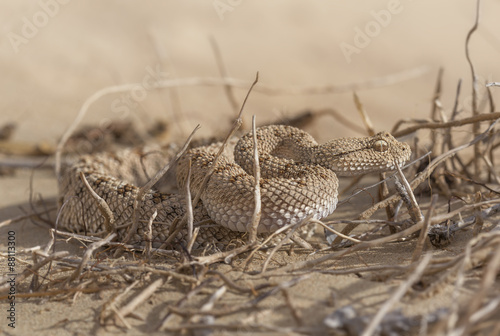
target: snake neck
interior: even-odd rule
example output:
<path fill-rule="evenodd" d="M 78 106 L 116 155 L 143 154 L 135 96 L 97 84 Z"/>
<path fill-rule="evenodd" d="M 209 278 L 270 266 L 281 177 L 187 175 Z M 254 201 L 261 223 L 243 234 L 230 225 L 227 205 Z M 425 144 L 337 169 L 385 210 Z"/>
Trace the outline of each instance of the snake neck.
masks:
<path fill-rule="evenodd" d="M 382 132 L 370 137 L 358 138 L 346 138 L 336 139 L 315 147 L 311 148 L 312 152 L 310 157 L 311 163 L 320 165 L 333 171 L 338 175 L 343 176 L 351 176 L 369 173 L 395 170 L 397 165 L 401 166 L 410 158 L 411 152 L 409 145 L 399 142 L 387 132 Z"/>
<path fill-rule="evenodd" d="M 337 173 L 341 172 L 342 169 L 339 166 L 342 160 L 343 155 L 345 154 L 346 148 L 342 149 L 342 142 L 337 140 L 332 140 L 323 144 L 313 146 L 301 149 L 303 155 L 309 163 L 322 166 L 331 170 Z"/>
<path fill-rule="evenodd" d="M 332 140 L 320 145 L 308 134 L 293 127 L 281 126 L 268 126 L 257 129 L 257 136 L 260 159 L 261 176 L 277 176 L 289 174 L 297 169 L 293 166 L 319 165 L 332 171 L 341 176 L 350 176 L 396 169 L 396 165 L 401 165 L 410 158 L 411 151 L 408 145 L 398 141 L 387 132 L 382 132 L 370 137 L 356 138 L 343 138 Z M 253 174 L 253 140 L 250 133 L 241 138 L 236 147 L 234 153 L 235 161 L 249 174 Z"/>

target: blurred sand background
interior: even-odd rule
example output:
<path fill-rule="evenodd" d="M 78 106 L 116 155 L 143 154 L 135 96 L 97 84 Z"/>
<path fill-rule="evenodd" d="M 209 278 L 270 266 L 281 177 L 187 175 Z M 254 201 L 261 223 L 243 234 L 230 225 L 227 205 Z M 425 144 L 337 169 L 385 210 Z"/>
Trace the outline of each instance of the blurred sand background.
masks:
<path fill-rule="evenodd" d="M 85 100 L 99 89 L 113 85 L 142 82 L 151 69 L 160 70 L 166 78 L 220 77 L 210 39 L 216 40 L 230 77 L 251 82 L 259 70 L 259 83 L 282 87 L 345 85 L 363 82 L 425 67 L 423 74 L 396 84 L 357 91 L 377 130 L 389 130 L 398 118 L 428 118 L 438 69 L 444 67 L 442 103 L 447 114 L 452 110 L 457 81 L 463 79 L 462 99 L 463 117 L 470 112 L 470 70 L 465 57 L 465 37 L 475 21 L 475 1 L 390 1 L 253 1 L 104 1 L 44 1 L 4 0 L 0 5 L 2 36 L 0 43 L 0 126 L 13 121 L 18 127 L 12 141 L 55 144 L 73 120 Z M 158 119 L 166 120 L 171 128 L 171 140 L 180 139 L 197 124 L 202 124 L 201 135 L 221 134 L 228 130 L 235 114 L 222 87 L 188 86 L 178 88 L 178 101 L 166 90 L 149 91 L 129 115 L 138 124 L 149 125 Z M 45 301 L 37 299 L 18 304 L 18 328 L 8 331 L 2 314 L 0 329 L 7 334 L 26 335 L 30 330 L 42 334 L 83 335 L 95 330 L 99 298 L 85 295 L 74 303 Z M 302 95 L 267 95 L 256 91 L 251 94 L 244 113 L 245 127 L 249 127 L 251 116 L 255 114 L 259 123 L 279 120 L 309 109 L 334 108 L 357 124 L 362 124 L 352 99 L 352 92 Z M 500 36 L 498 25 L 500 1 L 482 1 L 480 26 L 470 42 L 471 55 L 478 75 L 485 81 L 500 81 Z M 23 213 L 22 209 L 28 209 L 30 171 L 19 171 L 13 176 L 0 177 L 0 221 Z M 387 294 L 373 283 L 348 277 L 326 277 L 297 290 L 303 297 L 304 308 L 313 297 L 321 298 L 323 290 L 336 286 L 338 292 L 347 293 L 343 298 Z M 320 117 L 306 128 L 321 141 L 336 137 L 359 135 L 329 117 Z M 46 243 L 47 230 L 26 221 L 15 225 L 19 249 Z M 106 96 L 92 105 L 83 123 L 97 123 L 105 118 L 122 118 L 111 106 L 121 95 Z M 52 173 L 40 172 L 35 175 L 34 190 L 48 199 L 57 195 L 56 182 Z M 369 43 L 347 57 L 340 46 L 348 44 L 356 47 L 357 31 L 366 31 L 372 29 Z M 127 334 L 148 332 L 147 323 L 135 322 L 138 327 Z M 378 257 L 404 256 L 404 250 L 391 255 L 388 248 Z M 234 89 L 239 105 L 247 89 Z M 376 15 L 393 12 L 382 24 L 377 22 Z M 426 301 L 421 309 L 439 304 Z M 286 319 L 276 318 L 275 323 L 286 324 Z M 497 102 L 500 90 L 493 90 Z M 64 318 L 74 322 L 58 324 Z M 8 228 L 0 228 L 2 238 Z M 181 112 L 181 118 L 174 113 L 173 108 Z"/>

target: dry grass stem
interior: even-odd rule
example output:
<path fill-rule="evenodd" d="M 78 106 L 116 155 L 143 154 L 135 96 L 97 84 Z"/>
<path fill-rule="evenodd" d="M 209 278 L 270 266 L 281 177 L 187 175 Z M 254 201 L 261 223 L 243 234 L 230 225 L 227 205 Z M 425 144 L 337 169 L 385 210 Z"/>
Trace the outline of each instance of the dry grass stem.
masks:
<path fill-rule="evenodd" d="M 193 206 L 191 196 L 190 186 L 191 174 L 191 158 L 188 162 L 188 168 L 185 189 L 186 197 L 187 229 L 188 233 L 187 235 L 187 239 L 191 246 L 194 242 L 193 239 L 194 221 Z M 190 250 L 188 247 L 188 252 L 190 252 Z"/>
<path fill-rule="evenodd" d="M 121 316 L 116 307 L 123 298 L 134 288 L 138 285 L 140 281 L 139 280 L 135 280 L 135 281 L 126 287 L 122 292 L 115 295 L 103 305 L 103 309 L 101 311 L 99 318 L 101 325 L 104 325 L 109 317 L 105 317 L 107 316 L 105 314 L 108 307 L 119 317 L 122 322 L 126 325 L 126 323 L 125 319 Z"/>
<path fill-rule="evenodd" d="M 63 231 L 53 229 L 55 233 L 59 236 L 67 237 L 67 241 L 74 239 L 80 242 L 96 242 L 102 239 L 98 237 L 81 235 Z M 125 244 L 121 242 L 110 242 L 106 245 L 113 247 L 121 247 L 128 250 L 132 250 L 143 251 L 145 246 L 139 245 L 135 245 Z M 165 255 L 178 255 L 179 252 L 172 250 L 163 250 L 158 248 L 154 250 L 156 254 Z"/>
<path fill-rule="evenodd" d="M 135 231 L 136 232 L 139 224 L 138 211 L 143 201 L 145 195 L 166 173 L 179 159 L 184 153 L 187 149 L 193 137 L 196 132 L 200 127 L 200 125 L 197 125 L 188 138 L 181 149 L 172 160 L 169 161 L 161 170 L 157 172 L 153 178 L 148 181 L 145 185 L 140 188 L 134 200 L 132 219 L 132 224 L 125 237 L 123 240 L 123 243 L 127 243 L 131 238 Z"/>
<path fill-rule="evenodd" d="M 370 322 L 361 335 L 364 336 L 368 336 L 373 335 L 376 328 L 381 322 L 383 318 L 389 311 L 403 296 L 410 288 L 415 282 L 419 280 L 431 259 L 431 255 L 427 254 L 418 265 L 414 272 L 410 275 L 406 281 L 401 284 L 391 297 L 391 298 L 384 303 Z"/>
<path fill-rule="evenodd" d="M 55 247 L 55 230 L 50 228 L 49 233 L 51 237 L 49 241 L 43 251 L 43 252 L 47 257 L 51 248 Z M 55 250 L 54 251 L 55 253 Z"/>
<path fill-rule="evenodd" d="M 229 77 L 228 72 L 222 57 L 219 46 L 216 40 L 212 35 L 209 39 L 211 45 L 220 75 L 224 79 Z M 226 96 L 235 114 L 238 110 L 238 103 L 233 90 L 232 86 L 228 84 L 223 85 Z"/>
<path fill-rule="evenodd" d="M 214 309 L 214 306 L 217 301 L 221 299 L 222 296 L 226 293 L 227 289 L 225 286 L 222 286 L 216 290 L 210 297 L 206 303 L 201 307 L 201 312 L 206 312 L 210 313 L 211 310 Z M 205 322 L 210 319 L 211 315 L 205 315 L 204 317 L 200 317 L 195 315 L 190 320 L 196 323 L 196 322 L 200 320 L 204 322 Z M 210 324 L 212 323 L 208 323 L 206 324 Z"/>
<path fill-rule="evenodd" d="M 186 247 L 186 252 L 187 250 L 188 254 L 191 254 L 192 250 L 193 247 L 199 233 L 200 228 L 198 227 L 197 227 L 193 229 L 191 238 L 188 242 L 188 243 Z"/>
<path fill-rule="evenodd" d="M 261 203 L 260 180 L 260 171 L 259 156 L 257 139 L 255 121 L 255 114 L 252 118 L 252 126 L 253 144 L 254 148 L 253 152 L 254 156 L 254 211 L 250 222 L 247 228 L 249 235 L 248 241 L 251 243 L 255 242 L 257 238 L 258 227 L 260 222 L 261 214 Z"/>
<path fill-rule="evenodd" d="M 474 210 L 479 207 L 488 206 L 492 206 L 500 203 L 500 199 L 490 199 L 492 200 L 488 200 L 477 203 L 463 205 L 461 208 L 454 210 L 448 213 L 434 216 L 431 221 L 431 225 L 439 223 L 444 222 L 462 213 L 470 210 Z M 480 213 L 482 214 L 480 215 L 484 217 L 484 213 Z M 476 219 L 474 215 L 474 222 L 475 220 Z"/>
<path fill-rule="evenodd" d="M 302 317 L 300 313 L 294 306 L 291 299 L 291 295 L 290 295 L 288 290 L 284 289 L 280 292 L 282 292 L 283 296 L 285 299 L 286 304 L 291 313 L 293 318 L 297 324 L 297 325 L 302 326 L 303 324 Z"/>
<path fill-rule="evenodd" d="M 324 229 L 329 231 L 341 238 L 344 239 L 357 243 L 362 242 L 359 240 L 343 234 L 342 233 L 335 230 L 329 226 L 327 224 L 315 219 L 310 219 L 309 222 L 317 224 L 323 227 Z M 348 224 L 356 225 L 357 224 L 349 223 Z M 344 223 L 346 222 L 340 221 L 340 223 Z M 362 223 L 364 224 L 364 220 Z"/>
<path fill-rule="evenodd" d="M 196 295 L 201 291 L 210 283 L 212 279 L 209 279 L 202 282 L 190 291 L 179 300 L 173 305 L 171 306 L 178 308 L 182 308 L 188 303 L 190 299 Z M 166 328 L 168 328 L 167 327 L 169 323 L 175 315 L 169 310 L 169 312 L 162 318 L 160 323 L 159 323 L 155 329 L 155 330 L 160 331 Z"/>
<path fill-rule="evenodd" d="M 152 226 L 153 222 L 157 216 L 158 212 L 156 209 L 155 210 L 148 222 L 147 227 L 144 238 L 145 244 L 145 252 L 148 259 L 148 261 L 151 257 L 153 234 Z"/>
<path fill-rule="evenodd" d="M 389 242 L 397 240 L 415 233 L 423 227 L 423 221 L 422 221 L 404 230 L 388 236 L 370 241 L 360 243 L 342 251 L 334 252 L 314 259 L 296 262 L 276 269 L 276 270 L 266 272 L 265 275 L 274 275 L 280 273 L 292 272 L 304 268 L 309 268 L 320 264 L 327 261 L 341 258 L 346 255 L 356 252 L 376 247 Z"/>
<path fill-rule="evenodd" d="M 162 277 L 153 282 L 140 293 L 131 300 L 128 304 L 124 306 L 118 311 L 119 315 L 125 317 L 133 312 L 142 303 L 153 295 L 156 290 L 162 286 L 165 281 Z"/>
<path fill-rule="evenodd" d="M 432 102 L 431 115 L 431 120 L 434 122 L 438 122 L 437 112 L 438 110 L 442 111 L 440 99 L 441 98 L 442 84 L 442 79 L 444 71 L 442 67 L 441 67 L 438 72 L 436 87 L 434 93 Z M 436 153 L 436 147 L 438 143 L 437 142 L 436 140 L 437 134 L 433 133 L 431 133 L 431 143 L 432 147 L 431 151 L 435 153 Z"/>
<path fill-rule="evenodd" d="M 256 289 L 242 287 L 238 285 L 232 280 L 224 274 L 218 271 L 212 270 L 210 270 L 206 272 L 209 275 L 217 275 L 228 287 L 241 293 L 245 293 L 252 294 L 256 293 Z M 265 287 L 266 287 L 270 285 L 265 285 Z"/>
<path fill-rule="evenodd" d="M 465 334 L 471 327 L 471 317 L 478 311 L 485 300 L 487 296 L 487 294 L 491 291 L 494 284 L 497 276 L 500 270 L 500 243 L 497 243 L 496 247 L 492 253 L 492 257 L 484 269 L 484 274 L 481 281 L 481 285 L 478 292 L 474 296 L 468 305 L 467 310 L 465 314 L 461 319 L 458 328 L 464 330 L 464 332 L 460 334 Z"/>
<path fill-rule="evenodd" d="M 423 219 L 422 213 L 419 206 L 412 189 L 401 169 L 397 164 L 396 166 L 397 172 L 403 186 L 404 186 L 405 194 L 409 201 L 408 211 L 410 216 L 414 223 L 422 221 Z"/>
<path fill-rule="evenodd" d="M 466 246 L 465 250 L 464 255 L 459 266 L 458 272 L 456 277 L 454 290 L 451 297 L 457 300 L 459 296 L 459 292 L 462 288 L 465 281 L 465 272 L 466 268 L 470 266 L 471 248 L 472 244 L 469 242 Z M 457 305 L 452 306 L 450 315 L 447 321 L 447 327 L 450 331 L 456 324 L 458 320 L 459 306 Z"/>
<path fill-rule="evenodd" d="M 477 29 L 479 25 L 480 7 L 480 0 L 477 0 L 476 5 L 476 16 L 474 24 L 467 34 L 465 42 L 465 55 L 468 63 L 470 67 L 472 80 L 472 116 L 479 116 L 478 101 L 478 84 L 473 62 L 472 62 L 469 51 L 469 43 L 472 36 Z M 481 162 L 480 158 L 481 156 L 481 144 L 478 142 L 474 144 L 474 166 L 475 176 L 480 176 Z M 476 122 L 472 124 L 472 131 L 474 136 L 477 136 L 480 132 L 480 124 Z M 476 185 L 476 192 L 478 189 Z"/>
<path fill-rule="evenodd" d="M 254 245 L 252 242 L 247 244 L 228 251 L 220 252 L 205 256 L 200 256 L 195 258 L 196 262 L 203 265 L 209 265 L 218 262 L 222 261 L 228 263 L 230 262 L 232 258 L 238 255 L 253 249 Z"/>
<path fill-rule="evenodd" d="M 12 218 L 7 219 L 0 222 L 0 228 L 25 220 L 30 219 L 34 219 L 38 218 L 42 214 L 48 214 L 58 209 L 54 207 L 51 207 L 43 211 L 40 211 L 36 213 L 32 213 L 24 215 L 22 215 Z"/>
<path fill-rule="evenodd" d="M 41 268 L 52 261 L 69 255 L 69 251 L 61 251 L 52 254 L 32 266 L 28 266 L 22 273 L 17 275 L 16 281 L 20 282 L 22 281 L 31 275 L 35 273 Z M 0 278 L 0 283 L 3 285 L 0 285 L 0 292 L 7 290 L 11 286 L 7 282 L 9 275 Z M 5 296 L 3 299 L 7 298 Z"/>
<path fill-rule="evenodd" d="M 361 135 L 366 135 L 366 133 L 365 129 L 344 116 L 342 113 L 334 109 L 330 108 L 324 108 L 326 109 L 322 109 L 312 112 L 311 112 L 313 116 L 329 116 L 333 118 L 341 124 L 345 126 L 355 132 Z"/>
<path fill-rule="evenodd" d="M 456 127 L 472 124 L 485 121 L 494 121 L 500 118 L 500 112 L 496 112 L 490 113 L 479 114 L 475 116 L 470 117 L 457 120 L 453 120 L 448 122 L 431 122 L 423 123 L 398 131 L 393 131 L 392 135 L 397 138 L 402 137 L 415 132 L 421 129 L 440 129 Z"/>
<path fill-rule="evenodd" d="M 417 261 L 421 256 L 423 251 L 424 245 L 428 236 L 428 231 L 430 224 L 431 219 L 434 213 L 434 212 L 438 198 L 437 194 L 431 196 L 431 202 L 423 223 L 423 226 L 420 232 L 420 234 L 412 256 L 412 263 Z"/>
<path fill-rule="evenodd" d="M 83 269 L 87 264 L 90 258 L 95 251 L 96 250 L 101 247 L 107 244 L 111 241 L 116 237 L 116 233 L 112 233 L 107 237 L 96 242 L 91 244 L 86 250 L 82 259 L 78 267 L 72 275 L 67 279 L 67 283 L 69 283 L 76 279 L 80 276 Z"/>
<path fill-rule="evenodd" d="M 180 90 L 179 86 L 170 86 L 168 89 L 169 98 L 165 104 L 170 105 L 163 110 L 171 111 L 174 123 L 180 130 L 180 134 L 181 138 L 185 138 L 190 130 L 187 128 L 187 124 L 188 119 L 182 105 Z M 176 69 L 173 61 L 167 49 L 157 36 L 152 30 L 148 30 L 148 35 L 151 40 L 151 42 L 158 60 L 162 67 L 168 70 L 167 76 L 171 78 L 176 78 L 177 76 Z"/>
<path fill-rule="evenodd" d="M 310 218 L 306 218 L 302 223 L 298 223 L 291 225 L 291 227 L 287 232 L 285 237 L 279 240 L 279 241 L 276 245 L 270 252 L 262 266 L 261 273 L 265 273 L 270 262 L 275 254 L 285 243 L 289 241 L 295 232 L 303 223 L 307 223 L 308 222 Z"/>
<path fill-rule="evenodd" d="M 259 75 L 257 71 L 256 77 L 254 81 L 248 90 L 247 94 L 243 102 L 238 115 L 233 124 L 232 128 L 226 136 L 220 148 L 199 187 L 199 189 L 193 200 L 192 205 L 195 206 L 197 205 L 201 197 L 201 195 L 214 171 L 216 169 L 221 156 L 227 146 L 229 139 L 233 136 L 242 124 L 242 119 L 241 117 L 245 106 L 249 96 L 255 86 L 258 82 Z M 187 214 L 177 223 L 172 223 L 170 230 L 172 232 L 167 240 L 166 244 L 176 236 L 180 231 L 186 223 L 187 218 Z"/>
<path fill-rule="evenodd" d="M 356 93 L 357 92 L 353 92 L 353 96 L 356 107 L 360 115 L 369 136 L 372 136 L 376 134 L 376 132 L 370 119 L 361 101 Z"/>
<path fill-rule="evenodd" d="M 279 235 L 288 230 L 290 230 L 294 227 L 297 227 L 297 224 L 289 224 L 284 226 L 273 232 L 264 239 L 263 239 L 258 245 L 256 241 L 254 244 L 255 248 L 251 251 L 249 255 L 246 259 L 244 263 L 246 268 L 253 256 L 259 249 L 263 247 L 272 240 Z M 280 247 L 285 243 L 286 239 L 281 239 L 279 245 Z M 305 223 L 307 220 L 302 221 Z M 274 250 L 278 250 L 275 247 Z"/>
<path fill-rule="evenodd" d="M 113 213 L 110 209 L 107 203 L 92 189 L 87 180 L 83 172 L 80 172 L 80 178 L 93 198 L 96 202 L 101 214 L 105 219 L 104 225 L 108 234 L 115 231 L 115 221 Z"/>

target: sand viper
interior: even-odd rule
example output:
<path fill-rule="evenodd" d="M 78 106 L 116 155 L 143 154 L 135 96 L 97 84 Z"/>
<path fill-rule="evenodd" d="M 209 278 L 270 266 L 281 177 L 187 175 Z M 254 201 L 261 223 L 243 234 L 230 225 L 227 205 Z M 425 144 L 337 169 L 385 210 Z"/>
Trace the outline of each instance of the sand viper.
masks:
<path fill-rule="evenodd" d="M 391 170 L 409 159 L 411 152 L 407 144 L 399 142 L 386 131 L 370 137 L 335 139 L 320 145 L 306 132 L 290 126 L 273 125 L 258 128 L 256 132 L 261 174 L 262 213 L 258 232 L 270 232 L 288 224 L 298 223 L 310 216 L 317 219 L 327 216 L 336 209 L 338 194 L 338 176 L 354 175 Z M 82 181 L 80 174 L 84 174 L 91 188 L 106 202 L 114 217 L 113 230 L 123 237 L 132 224 L 133 204 L 138 192 L 138 185 L 143 185 L 152 174 L 172 158 L 172 151 L 165 148 L 123 149 L 115 153 L 104 153 L 82 156 L 64 169 L 59 183 L 61 210 L 59 218 L 59 226 L 71 231 L 97 235 L 109 232 L 96 201 Z M 194 208 L 195 223 L 202 223 L 194 248 L 219 242 L 219 248 L 246 230 L 254 209 L 253 138 L 250 132 L 240 139 L 234 149 L 234 157 L 223 155 L 201 194 L 201 204 Z M 153 222 L 153 241 L 155 246 L 159 246 L 167 239 L 171 222 L 185 213 L 185 197 L 182 193 L 170 194 L 151 189 L 138 205 L 139 224 L 132 236 L 132 244 L 144 241 L 145 228 L 155 210 L 157 215 Z M 214 161 L 220 142 L 191 149 L 180 159 L 177 169 L 177 179 L 180 191 L 184 190 L 189 160 L 191 163 L 191 175 L 190 184 L 193 196 L 197 192 L 205 175 Z M 173 244 L 185 243 L 187 230 L 181 230 Z M 206 225 L 208 219 L 217 224 Z"/>

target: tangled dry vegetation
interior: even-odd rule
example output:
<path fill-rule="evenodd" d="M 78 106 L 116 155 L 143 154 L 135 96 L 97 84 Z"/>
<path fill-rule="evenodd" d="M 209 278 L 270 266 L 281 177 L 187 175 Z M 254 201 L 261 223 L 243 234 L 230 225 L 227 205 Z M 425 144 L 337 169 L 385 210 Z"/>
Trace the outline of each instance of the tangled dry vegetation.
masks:
<path fill-rule="evenodd" d="M 297 245 L 289 240 L 299 228 L 284 228 L 280 244 L 265 245 L 253 234 L 249 234 L 245 245 L 215 254 L 191 253 L 189 247 L 179 251 L 153 249 L 149 246 L 133 246 L 113 240 L 114 236 L 99 238 L 68 233 L 51 228 L 52 239 L 44 246 L 18 252 L 19 262 L 25 266 L 18 276 L 18 298 L 47 298 L 51 300 L 77 300 L 81 293 L 109 293 L 101 306 L 97 323 L 100 328 L 132 328 L 130 317 L 138 317 L 136 311 L 154 295 L 166 291 L 177 291 L 177 298 L 156 312 L 158 318 L 150 326 L 149 331 L 172 331 L 195 334 L 208 331 L 277 332 L 292 334 L 316 334 L 341 333 L 349 335 L 398 334 L 407 333 L 437 335 L 500 334 L 500 298 L 497 276 L 500 270 L 500 230 L 497 214 L 500 208 L 500 189 L 498 171 L 495 167 L 496 153 L 500 144 L 496 122 L 500 116 L 495 107 L 491 94 L 494 84 L 481 91 L 477 87 L 483 84 L 474 82 L 472 116 L 457 118 L 467 113 L 458 109 L 461 92 L 460 81 L 457 87 L 456 101 L 451 115 L 446 116 L 440 99 L 442 71 L 439 71 L 431 113 L 427 120 L 403 120 L 396 123 L 391 132 L 396 137 L 410 136 L 415 160 L 402 172 L 382 177 L 380 185 L 380 200 L 355 216 L 351 220 L 310 222 L 326 229 L 326 240 L 315 235 L 312 241 Z M 309 319 L 305 310 L 290 294 L 290 289 L 308 279 L 326 275 L 330 276 L 352 275 L 394 285 L 394 291 L 382 302 L 370 310 L 364 311 L 354 304 L 338 306 L 332 297 L 328 311 L 315 312 L 316 320 Z M 382 251 L 392 244 L 402 244 L 412 251 L 411 258 L 402 263 L 395 258 L 388 258 L 385 262 L 353 267 L 337 267 L 337 261 L 367 251 Z M 413 305 L 444 290 L 444 286 L 451 286 L 452 305 L 429 309 L 427 313 L 411 315 L 397 307 Z M 259 323 L 258 316 L 277 308 L 286 310 L 291 322 Z M 75 254 L 55 248 L 57 239 L 77 241 L 85 248 L 83 253 Z M 318 115 L 328 114 L 337 115 L 331 110 L 307 112 L 286 122 L 299 126 Z M 455 254 L 441 254 L 447 247 L 456 243 L 453 237 L 464 232 L 466 239 Z M 28 217 L 47 218 L 40 211 L 0 223 L 5 227 Z M 368 117 L 356 96 L 357 108 L 363 116 L 369 134 L 373 132 Z M 396 179 L 397 192 L 390 195 L 384 187 L 386 181 Z M 465 289 L 473 279 L 475 284 L 475 295 L 464 296 Z M 470 139 L 457 138 L 457 127 L 469 131 Z M 239 116 L 225 140 L 237 131 L 242 122 Z M 3 277 L 0 282 L 2 291 L 8 288 Z M 187 225 L 188 217 L 179 220 L 179 225 Z M 230 94 L 232 81 L 224 81 Z M 430 133 L 431 142 L 422 140 Z M 382 219 L 381 213 L 384 208 L 387 215 Z M 253 221 L 258 224 L 258 210 Z M 471 62 L 472 78 L 476 78 Z"/>
<path fill-rule="evenodd" d="M 114 235 L 104 239 L 77 235 L 51 229 L 53 239 L 44 247 L 24 252 L 32 254 L 32 263 L 25 259 L 26 267 L 17 280 L 22 283 L 20 297 L 50 297 L 55 300 L 75 298 L 76 294 L 109 291 L 115 293 L 102 307 L 99 323 L 103 326 L 116 325 L 130 328 L 128 317 L 166 283 L 178 284 L 184 296 L 165 310 L 154 329 L 173 331 L 207 329 L 262 331 L 278 331 L 312 334 L 335 330 L 352 334 L 361 329 L 367 335 L 377 331 L 428 330 L 433 333 L 455 335 L 498 327 L 497 319 L 500 312 L 500 299 L 495 281 L 500 268 L 500 231 L 493 219 L 500 207 L 498 177 L 494 166 L 495 152 L 498 146 L 496 120 L 500 116 L 489 99 L 490 112 L 475 113 L 472 117 L 455 119 L 459 111 L 454 110 L 449 121 L 439 120 L 441 77 L 440 73 L 430 121 L 405 120 L 397 123 L 392 132 L 396 137 L 415 133 L 413 151 L 419 159 L 408 167 L 405 176 L 416 176 L 408 182 L 399 171 L 396 194 L 386 197 L 362 212 L 354 220 L 313 222 L 326 227 L 329 246 L 315 244 L 316 248 L 293 247 L 287 238 L 276 246 L 263 248 L 259 241 L 250 234 L 245 245 L 215 254 L 194 256 L 188 249 L 180 252 L 133 246 L 113 241 Z M 316 274 L 336 275 L 357 274 L 369 278 L 382 273 L 384 279 L 398 280 L 399 287 L 379 309 L 376 315 L 364 315 L 355 311 L 353 306 L 336 307 L 331 314 L 325 314 L 322 325 L 310 325 L 301 317 L 301 313 L 287 293 L 289 288 Z M 425 316 L 407 316 L 393 308 L 398 301 L 405 300 L 406 304 L 435 294 L 446 284 L 453 284 L 455 288 L 452 294 L 460 303 L 461 288 L 473 276 L 481 284 L 472 301 L 438 309 Z M 331 267 L 332 263 L 349 255 L 386 246 L 395 242 L 401 242 L 413 250 L 412 258 L 406 263 L 368 264 L 364 267 L 337 270 Z M 262 301 L 279 294 L 283 296 L 296 325 L 289 327 L 251 323 L 217 322 L 221 318 L 244 312 L 259 313 Z M 434 252 L 453 243 L 455 234 L 462 229 L 473 232 L 460 254 L 437 258 Z M 82 256 L 54 249 L 56 237 L 79 241 L 86 249 Z M 471 140 L 457 147 L 453 127 L 474 125 Z M 278 266 L 271 261 L 284 251 L 304 256 L 284 266 Z M 422 154 L 419 135 L 426 129 L 431 129 L 432 149 Z M 217 304 L 228 290 L 240 298 L 234 305 Z M 386 219 L 371 219 L 376 212 L 384 207 L 389 215 Z M 202 296 L 205 302 L 195 309 L 189 301 L 198 296 Z M 223 261 L 234 269 L 222 272 L 218 266 Z M 368 228 L 350 236 L 350 231 L 356 227 Z M 479 121 L 488 122 L 488 127 L 480 132 Z M 341 224 L 347 224 L 341 233 L 333 230 Z M 290 237 L 297 228 L 288 228 L 285 232 Z M 237 119 L 231 134 L 235 132 L 242 119 Z M 289 123 L 305 120 L 303 114 Z M 416 124 L 400 130 L 403 123 Z M 116 258 L 125 252 L 126 258 Z M 417 190 L 419 202 L 413 194 Z"/>

